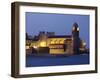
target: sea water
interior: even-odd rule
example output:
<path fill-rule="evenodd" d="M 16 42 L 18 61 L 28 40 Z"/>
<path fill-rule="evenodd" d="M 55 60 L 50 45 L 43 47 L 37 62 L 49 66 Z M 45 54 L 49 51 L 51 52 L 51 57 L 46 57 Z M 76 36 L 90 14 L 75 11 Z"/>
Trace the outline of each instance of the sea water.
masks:
<path fill-rule="evenodd" d="M 76 55 L 62 56 L 37 56 L 29 55 L 31 56 L 26 56 L 26 67 L 31 67 L 44 66 L 51 66 L 64 65 L 78 65 L 85 64 L 89 64 L 89 54 L 87 54 L 83 53 L 85 54 Z"/>

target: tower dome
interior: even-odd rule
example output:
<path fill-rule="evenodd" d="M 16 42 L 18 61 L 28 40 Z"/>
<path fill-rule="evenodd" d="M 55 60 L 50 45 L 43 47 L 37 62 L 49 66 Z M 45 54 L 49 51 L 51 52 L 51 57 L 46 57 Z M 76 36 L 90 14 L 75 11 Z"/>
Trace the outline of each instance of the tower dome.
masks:
<path fill-rule="evenodd" d="M 75 22 L 73 25 L 72 31 L 79 31 L 79 28 L 77 23 Z"/>
<path fill-rule="evenodd" d="M 72 25 L 77 28 L 78 26 L 78 24 L 76 22 Z"/>

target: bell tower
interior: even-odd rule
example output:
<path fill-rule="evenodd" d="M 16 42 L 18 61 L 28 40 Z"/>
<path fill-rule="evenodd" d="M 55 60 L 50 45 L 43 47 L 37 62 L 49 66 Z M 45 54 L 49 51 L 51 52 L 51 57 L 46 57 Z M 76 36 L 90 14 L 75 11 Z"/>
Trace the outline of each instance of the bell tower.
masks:
<path fill-rule="evenodd" d="M 72 29 L 72 37 L 73 49 L 73 53 L 75 54 L 79 54 L 79 40 L 80 42 L 79 33 L 79 28 L 77 23 L 74 23 Z"/>

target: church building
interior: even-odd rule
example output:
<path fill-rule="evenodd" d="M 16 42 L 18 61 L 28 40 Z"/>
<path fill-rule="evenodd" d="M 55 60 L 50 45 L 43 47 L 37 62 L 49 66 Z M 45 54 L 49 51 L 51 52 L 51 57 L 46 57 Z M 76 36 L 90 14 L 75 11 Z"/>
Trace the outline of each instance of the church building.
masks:
<path fill-rule="evenodd" d="M 27 50 L 31 48 L 32 52 L 32 54 L 44 54 L 59 55 L 67 55 L 65 54 L 69 55 L 76 54 L 80 54 L 82 52 L 86 51 L 86 43 L 82 40 L 81 39 L 79 36 L 79 28 L 77 23 L 74 23 L 72 27 L 72 34 L 70 35 L 65 34 L 67 35 L 57 35 L 53 32 L 40 32 L 38 35 L 34 36 L 34 37 L 31 41 L 27 39 L 26 42 L 26 46 L 28 46 L 30 47 L 26 49 L 26 54 L 27 52 Z"/>

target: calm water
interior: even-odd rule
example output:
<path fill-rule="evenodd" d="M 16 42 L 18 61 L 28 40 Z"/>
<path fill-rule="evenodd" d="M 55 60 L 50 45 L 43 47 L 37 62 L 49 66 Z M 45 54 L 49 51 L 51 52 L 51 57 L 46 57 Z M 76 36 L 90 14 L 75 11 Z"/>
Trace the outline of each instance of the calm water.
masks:
<path fill-rule="evenodd" d="M 89 54 L 80 54 L 82 55 L 77 55 L 65 56 L 61 57 L 61 56 L 56 57 L 52 57 L 48 56 L 49 57 L 44 56 L 40 57 L 41 56 L 34 56 L 30 55 L 32 56 L 27 56 L 26 59 L 26 67 L 30 67 L 43 66 L 50 66 L 63 65 L 72 65 L 85 64 L 89 64 Z"/>

